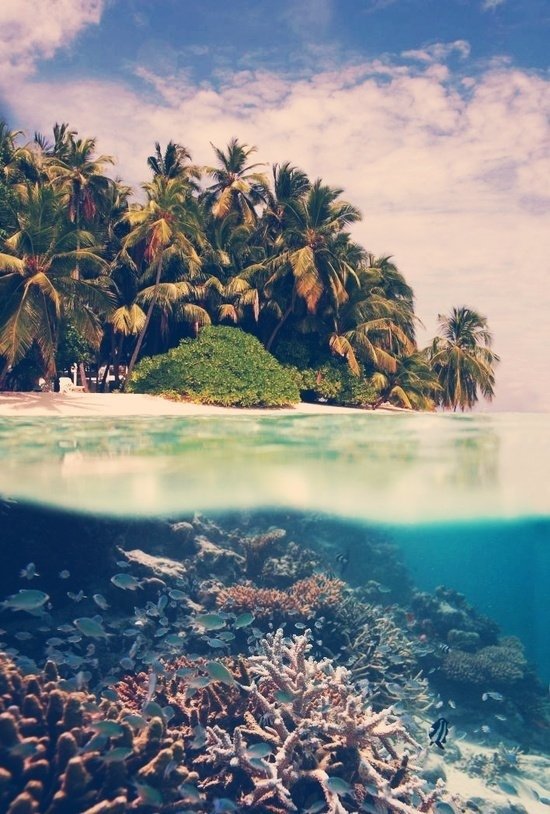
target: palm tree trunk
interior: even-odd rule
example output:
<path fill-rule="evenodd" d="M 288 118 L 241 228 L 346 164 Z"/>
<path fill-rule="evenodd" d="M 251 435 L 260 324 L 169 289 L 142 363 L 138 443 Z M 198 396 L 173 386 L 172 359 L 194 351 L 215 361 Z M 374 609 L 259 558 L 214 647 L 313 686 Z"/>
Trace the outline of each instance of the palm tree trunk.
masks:
<path fill-rule="evenodd" d="M 269 352 L 273 344 L 273 343 L 288 317 L 293 313 L 295 297 L 293 292 L 291 303 L 274 329 L 265 346 L 266 350 Z"/>
<path fill-rule="evenodd" d="M 141 349 L 143 342 L 146 333 L 152 316 L 152 312 L 155 305 L 158 294 L 158 290 L 160 283 L 162 264 L 159 263 L 155 280 L 155 285 L 152 297 L 146 314 L 146 318 L 142 329 L 139 335 L 130 360 L 128 367 L 127 375 L 120 392 L 125 392 L 127 384 L 129 381 L 134 367 Z"/>
<path fill-rule="evenodd" d="M 89 387 L 88 382 L 85 371 L 85 367 L 83 362 L 78 362 L 78 368 L 84 392 L 89 392 Z"/>

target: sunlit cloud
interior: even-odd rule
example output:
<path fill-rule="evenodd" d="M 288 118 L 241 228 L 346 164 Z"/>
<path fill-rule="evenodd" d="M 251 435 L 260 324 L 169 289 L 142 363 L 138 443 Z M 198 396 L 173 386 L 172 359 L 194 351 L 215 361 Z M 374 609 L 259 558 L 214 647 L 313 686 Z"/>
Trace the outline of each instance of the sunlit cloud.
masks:
<path fill-rule="evenodd" d="M 0 4 L 0 67 L 5 82 L 10 76 L 23 76 L 32 72 L 38 59 L 47 59 L 52 57 L 57 50 L 70 44 L 79 33 L 90 25 L 96 25 L 100 22 L 107 0 L 3 0 Z"/>
<path fill-rule="evenodd" d="M 506 0 L 482 0 L 481 6 L 482 10 L 493 10 L 502 5 Z"/>

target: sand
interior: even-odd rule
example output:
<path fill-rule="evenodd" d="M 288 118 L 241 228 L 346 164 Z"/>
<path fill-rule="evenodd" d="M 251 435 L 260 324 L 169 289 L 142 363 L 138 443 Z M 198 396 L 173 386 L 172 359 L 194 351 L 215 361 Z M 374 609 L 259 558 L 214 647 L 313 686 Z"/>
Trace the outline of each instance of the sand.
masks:
<path fill-rule="evenodd" d="M 1 392 L 0 397 L 0 417 L 17 417 L 21 418 L 42 416 L 81 417 L 169 416 L 220 416 L 249 414 L 254 415 L 272 415 L 276 416 L 302 414 L 314 415 L 341 414 L 372 415 L 378 413 L 410 412 L 390 405 L 384 406 L 375 411 L 368 411 L 318 404 L 299 404 L 294 407 L 285 409 L 248 409 L 220 407 L 184 402 L 176 402 L 157 396 L 113 393 L 109 394 L 76 392 L 70 393 L 35 393 Z"/>

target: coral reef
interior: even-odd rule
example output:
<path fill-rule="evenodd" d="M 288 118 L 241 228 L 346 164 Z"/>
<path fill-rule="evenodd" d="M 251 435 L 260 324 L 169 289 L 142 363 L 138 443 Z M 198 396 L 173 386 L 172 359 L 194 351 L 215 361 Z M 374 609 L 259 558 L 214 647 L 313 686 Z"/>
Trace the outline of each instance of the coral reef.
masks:
<path fill-rule="evenodd" d="M 403 814 L 432 811 L 441 790 L 424 791 L 408 753 L 399 753 L 399 741 L 417 750 L 417 745 L 389 709 L 375 713 L 366 705 L 364 697 L 355 691 L 344 667 L 334 667 L 330 659 L 318 661 L 307 655 L 311 646 L 307 635 L 285 639 L 282 629 L 262 639 L 259 654 L 248 659 L 248 670 L 253 680 L 245 690 L 262 714 L 259 720 L 253 715 L 246 715 L 246 723 L 229 732 L 216 725 L 206 727 L 206 751 L 195 759 L 195 764 L 206 764 L 216 770 L 215 776 L 203 784 L 205 789 L 211 786 L 224 790 L 242 784 L 244 793 L 242 804 L 254 811 L 266 809 L 277 812 L 297 811 L 324 800 L 328 814 L 342 814 L 358 806 L 353 784 L 359 784 L 362 802 L 388 814 Z"/>
<path fill-rule="evenodd" d="M 516 637 L 505 637 L 497 644 L 482 648 L 474 653 L 453 649 L 448 652 L 443 659 L 441 668 L 443 673 L 449 680 L 463 684 L 508 688 L 522 681 L 526 674 L 527 662 L 525 658 L 521 642 Z"/>
<path fill-rule="evenodd" d="M 359 804 L 392 814 L 431 812 L 443 789 L 426 789 L 412 758 L 418 747 L 392 710 L 373 711 L 353 686 L 347 669 L 334 666 L 331 659 L 315 660 L 309 653 L 311 646 L 309 634 L 286 639 L 280 629 L 259 642 L 257 656 L 213 662 L 185 657 L 158 666 L 159 673 L 128 675 L 100 700 L 87 690 L 67 691 L 52 662 L 40 674 L 24 676 L 7 657 L 0 657 L 0 807 L 10 814 L 121 814 L 126 811 L 172 813 L 191 801 L 193 810 L 216 810 L 216 799 L 234 800 L 243 813 L 300 811 L 315 803 L 331 814 L 356 810 Z"/>
<path fill-rule="evenodd" d="M 413 703 L 420 709 L 430 704 L 427 679 L 421 677 L 417 658 L 411 642 L 398 622 L 400 615 L 397 611 L 357 601 L 354 595 L 340 603 L 333 623 L 340 635 L 335 642 L 339 646 L 336 657 L 344 662 L 349 669 L 353 680 L 359 683 L 369 694 L 369 700 L 376 709 L 398 702 Z M 340 645 L 340 639 L 344 640 L 344 645 Z"/>
<path fill-rule="evenodd" d="M 438 640 L 450 645 L 456 645 L 461 636 L 465 641 L 482 647 L 488 645 L 496 644 L 498 637 L 499 629 L 495 622 L 478 612 L 467 601 L 464 595 L 453 589 L 440 585 L 433 594 L 422 592 L 416 592 L 412 599 L 411 606 L 416 616 L 418 632 L 426 634 L 430 639 Z M 468 636 L 463 634 L 476 634 Z"/>
<path fill-rule="evenodd" d="M 220 589 L 217 599 L 217 606 L 224 610 L 253 612 L 258 617 L 270 617 L 274 614 L 295 616 L 309 620 L 317 614 L 335 608 L 342 599 L 345 584 L 342 580 L 328 577 L 322 574 L 316 574 L 295 583 L 288 589 L 284 591 L 273 588 L 258 588 L 250 584 L 242 584 Z"/>
<path fill-rule="evenodd" d="M 0 809 L 8 814 L 33 814 L 40 811 L 49 814 L 123 814 L 130 802 L 133 811 L 146 810 L 153 799 L 157 811 L 168 811 L 171 802 L 181 798 L 178 787 L 196 776 L 182 766 L 184 751 L 182 741 L 165 739 L 164 724 L 160 718 L 152 718 L 137 732 L 120 708 L 105 700 L 100 702 L 88 691 L 69 692 L 63 689 L 55 665 L 50 661 L 40 674 L 23 676 L 9 659 L 0 655 Z M 173 767 L 168 774 L 165 767 L 171 762 Z"/>

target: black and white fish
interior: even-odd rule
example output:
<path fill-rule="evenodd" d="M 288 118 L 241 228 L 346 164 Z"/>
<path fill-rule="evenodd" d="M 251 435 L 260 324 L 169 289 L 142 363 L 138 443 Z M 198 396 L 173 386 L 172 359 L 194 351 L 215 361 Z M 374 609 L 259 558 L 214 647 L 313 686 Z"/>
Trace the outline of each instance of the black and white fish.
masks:
<path fill-rule="evenodd" d="M 432 725 L 429 734 L 430 744 L 435 744 L 439 749 L 444 750 L 444 746 L 442 744 L 446 742 L 449 726 L 449 722 L 444 718 L 438 718 Z"/>

